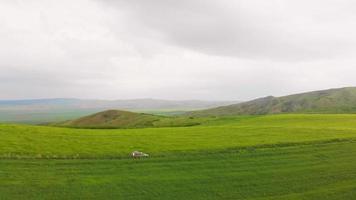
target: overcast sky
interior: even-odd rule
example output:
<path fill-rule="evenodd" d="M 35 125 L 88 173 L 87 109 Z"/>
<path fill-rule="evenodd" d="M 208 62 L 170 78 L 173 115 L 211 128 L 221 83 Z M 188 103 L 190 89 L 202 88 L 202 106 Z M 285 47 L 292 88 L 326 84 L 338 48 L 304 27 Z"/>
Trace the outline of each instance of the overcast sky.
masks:
<path fill-rule="evenodd" d="M 10 0 L 0 0 L 0 99 L 72 97 L 76 98 L 107 99 L 148 98 L 173 99 L 238 100 L 246 100 L 269 95 L 277 96 L 306 91 L 348 86 L 356 86 L 356 1 L 352 0 L 185 0 Z"/>

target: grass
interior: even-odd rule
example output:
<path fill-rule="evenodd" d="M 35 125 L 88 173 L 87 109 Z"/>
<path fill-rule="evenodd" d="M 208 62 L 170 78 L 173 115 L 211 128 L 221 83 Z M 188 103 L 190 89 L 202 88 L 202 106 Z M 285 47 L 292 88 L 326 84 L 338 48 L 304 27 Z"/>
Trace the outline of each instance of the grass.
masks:
<path fill-rule="evenodd" d="M 325 141 L 339 139 L 354 139 L 356 135 L 356 115 L 274 115 L 276 116 L 253 117 L 225 118 L 208 121 L 203 125 L 191 127 L 180 127 L 160 128 L 97 130 L 61 128 L 24 125 L 12 125 L 6 124 L 0 125 L 0 157 L 5 158 L 99 158 L 118 158 L 127 157 L 134 149 L 149 152 L 153 157 L 173 153 L 199 151 L 214 151 L 231 148 L 240 148 L 265 145 L 279 145 L 285 143 L 298 143 L 318 141 Z"/>
<path fill-rule="evenodd" d="M 167 157 L 159 157 L 142 160 L 123 159 L 75 160 L 3 160 L 0 164 L 0 199 L 151 199 L 272 199 L 353 199 L 356 194 L 356 161 L 354 157 L 356 153 L 356 144 L 351 142 L 338 142 L 336 143 L 320 144 L 275 148 L 265 148 L 241 152 L 227 152 L 193 155 L 174 155 Z"/>
<path fill-rule="evenodd" d="M 356 115 L 321 115 L 285 115 L 251 116 L 217 118 L 201 121 L 202 125 L 190 127 L 100 130 L 60 128 L 37 126 L 4 124 L 0 125 L 0 199 L 211 199 L 354 199 L 356 195 Z M 129 157 L 129 153 L 134 150 L 141 150 L 152 155 L 147 159 L 135 160 Z"/>

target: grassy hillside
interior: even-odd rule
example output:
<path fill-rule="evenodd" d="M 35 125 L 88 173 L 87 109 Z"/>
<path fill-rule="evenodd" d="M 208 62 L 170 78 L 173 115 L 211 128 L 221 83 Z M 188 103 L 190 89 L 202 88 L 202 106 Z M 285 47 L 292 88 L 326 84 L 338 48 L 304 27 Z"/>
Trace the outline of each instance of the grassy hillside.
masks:
<path fill-rule="evenodd" d="M 108 110 L 74 120 L 69 121 L 58 125 L 71 127 L 82 128 L 131 128 L 138 127 L 136 128 L 148 127 L 152 127 L 155 121 L 159 121 L 162 117 L 148 114 L 140 113 L 135 113 L 126 111 L 114 110 Z"/>
<path fill-rule="evenodd" d="M 265 114 L 288 113 L 356 113 L 356 87 L 349 87 L 347 88 L 333 89 L 292 95 L 281 97 L 275 97 L 271 96 L 258 99 L 242 103 L 225 106 L 199 111 L 194 111 L 187 114 L 197 116 L 211 116 L 234 115 L 258 115 Z"/>
<path fill-rule="evenodd" d="M 314 142 L 320 143 L 338 140 L 353 140 L 356 136 L 356 115 L 277 115 L 273 116 L 218 118 L 214 121 L 207 121 L 202 125 L 190 127 L 180 127 L 133 129 L 104 129 L 100 130 L 94 129 L 77 129 L 48 127 L 24 125 L 14 125 L 4 124 L 0 125 L 0 157 L 5 158 L 99 158 L 120 158 L 125 157 L 134 150 L 140 150 L 148 152 L 153 156 L 161 156 L 170 153 L 222 151 L 228 149 L 235 149 L 254 148 L 292 145 L 301 143 L 305 144 Z"/>
<path fill-rule="evenodd" d="M 292 199 L 326 199 L 331 200 L 354 199 L 356 192 L 356 115 L 289 114 L 285 115 L 250 116 L 214 118 L 202 121 L 202 125 L 190 127 L 151 128 L 139 129 L 75 129 L 25 125 L 0 124 L 0 199 L 150 199 L 254 199 L 259 200 Z M 133 159 L 128 155 L 135 149 L 151 154 L 149 158 L 141 159 Z"/>
<path fill-rule="evenodd" d="M 172 127 L 189 126 L 198 125 L 200 120 L 192 118 L 182 117 L 170 117 L 154 115 L 142 113 L 136 113 L 127 111 L 115 110 L 108 110 L 94 114 L 77 119 L 61 123 L 56 123 L 51 125 L 58 126 L 76 128 L 136 128 L 159 127 Z"/>

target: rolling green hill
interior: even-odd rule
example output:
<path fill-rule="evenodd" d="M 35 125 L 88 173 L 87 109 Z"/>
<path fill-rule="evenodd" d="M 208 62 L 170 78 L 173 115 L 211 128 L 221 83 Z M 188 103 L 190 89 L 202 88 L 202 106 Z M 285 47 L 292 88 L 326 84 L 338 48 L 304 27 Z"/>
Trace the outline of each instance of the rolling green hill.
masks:
<path fill-rule="evenodd" d="M 64 122 L 51 124 L 51 125 L 56 126 L 68 127 L 75 128 L 136 128 L 159 127 L 168 127 L 191 126 L 200 124 L 198 119 L 183 117 L 173 117 L 161 116 L 143 113 L 138 113 L 126 111 L 116 110 L 108 110 L 94 114 L 77 119 Z"/>
<path fill-rule="evenodd" d="M 123 199 L 127 200 L 144 199 L 166 199 L 183 200 L 190 199 L 213 200 L 228 199 L 275 200 L 279 199 L 332 200 L 354 199 L 356 192 L 356 115 L 332 114 L 288 114 L 245 117 L 240 116 L 218 118 L 204 122 L 200 126 L 134 129 L 77 129 L 28 125 L 0 124 L 0 200 L 24 199 L 28 200 L 37 199 Z M 150 154 L 148 158 L 134 159 L 129 156 L 134 149 Z"/>
<path fill-rule="evenodd" d="M 215 120 L 207 121 L 198 126 L 186 127 L 176 127 L 133 129 L 79 129 L 56 127 L 24 125 L 0 124 L 0 158 L 36 158 L 37 156 L 47 158 L 74 158 L 78 156 L 82 158 L 115 158 L 126 157 L 134 150 L 146 151 L 154 156 L 160 156 L 172 153 L 220 151 L 226 149 L 236 149 L 287 146 L 297 144 L 317 143 L 338 140 L 348 140 L 356 137 L 356 115 L 297 114 L 289 115 L 272 115 L 249 117 L 216 118 Z"/>
<path fill-rule="evenodd" d="M 253 100 L 251 101 L 236 104 L 198 111 L 189 112 L 188 115 L 197 116 L 212 116 L 235 115 L 259 115 L 268 114 L 291 113 L 356 113 L 356 87 L 348 87 L 346 88 L 332 89 L 326 90 L 303 93 L 280 97 L 276 97 L 270 96 Z"/>

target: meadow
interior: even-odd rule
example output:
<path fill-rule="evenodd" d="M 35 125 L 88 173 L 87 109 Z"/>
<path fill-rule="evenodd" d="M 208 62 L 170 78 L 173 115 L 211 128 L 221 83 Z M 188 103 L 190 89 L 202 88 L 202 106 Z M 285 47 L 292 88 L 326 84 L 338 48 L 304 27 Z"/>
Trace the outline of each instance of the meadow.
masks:
<path fill-rule="evenodd" d="M 289 114 L 284 115 L 250 116 L 211 118 L 201 120 L 201 125 L 189 127 L 146 128 L 136 129 L 76 129 L 40 126 L 8 124 L 0 124 L 0 199 L 352 199 L 356 198 L 356 115 Z M 133 159 L 128 155 L 135 149 L 151 154 L 149 158 L 141 159 Z"/>

